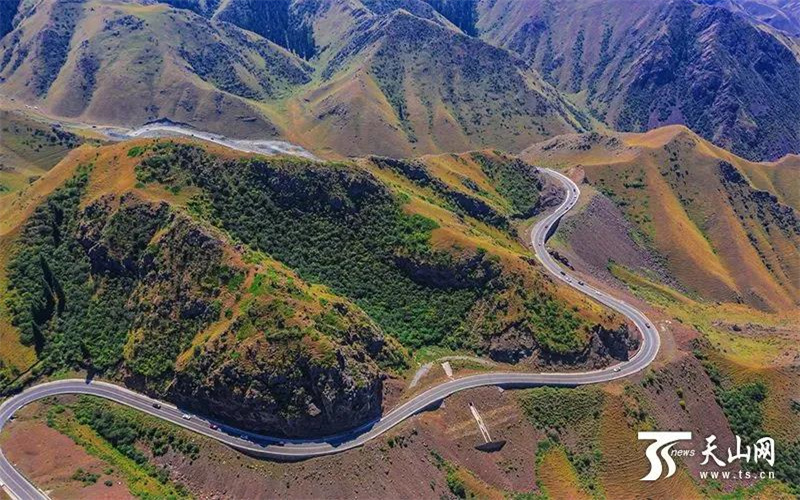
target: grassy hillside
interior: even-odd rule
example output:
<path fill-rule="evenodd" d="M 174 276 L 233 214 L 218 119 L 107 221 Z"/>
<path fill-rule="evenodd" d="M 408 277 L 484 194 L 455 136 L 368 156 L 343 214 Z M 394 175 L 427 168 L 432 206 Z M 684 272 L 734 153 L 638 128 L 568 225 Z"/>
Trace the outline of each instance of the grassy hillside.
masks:
<path fill-rule="evenodd" d="M 604 457 L 631 447 L 636 427 L 690 429 L 700 427 L 699 436 L 713 432 L 720 440 L 741 436 L 772 435 L 784 451 L 775 467 L 776 476 L 797 494 L 798 413 L 794 410 L 797 391 L 798 322 L 797 277 L 798 233 L 796 201 L 798 163 L 792 155 L 776 163 L 752 163 L 711 145 L 683 127 L 673 126 L 642 134 L 588 134 L 563 137 L 534 146 L 523 154 L 527 160 L 564 169 L 577 180 L 583 181 L 581 206 L 563 220 L 552 245 L 585 279 L 598 279 L 646 303 L 663 339 L 659 359 L 643 377 L 639 404 L 624 413 L 629 426 L 611 424 L 598 445 Z M 602 483 L 607 496 L 632 497 L 642 473 L 632 463 L 608 468 Z M 663 483 L 667 490 L 647 488 L 639 493 L 651 496 L 684 496 L 699 465 L 684 461 L 690 477 L 677 477 L 672 484 Z M 737 486 L 725 483 L 704 485 L 698 494 L 712 496 Z M 752 494 L 778 494 L 761 482 Z M 580 471 L 580 458 L 572 463 Z M 655 423 L 638 415 L 655 417 Z"/>
<path fill-rule="evenodd" d="M 83 146 L 28 189 L 27 202 L 5 201 L 3 320 L 16 334 L 5 347 L 3 362 L 12 363 L 13 354 L 32 351 L 38 361 L 30 377 L 67 370 L 95 371 L 249 428 L 297 435 L 337 432 L 380 412 L 384 378 L 405 371 L 407 351 L 432 346 L 469 350 L 509 362 L 524 361 L 544 366 L 551 361 L 598 367 L 615 357 L 624 359 L 635 345 L 620 317 L 546 278 L 515 237 L 515 226 L 553 201 L 548 187 L 530 165 L 495 152 L 426 157 L 417 162 L 372 158 L 355 163 L 320 163 L 299 159 L 244 156 L 183 142 L 139 141 L 95 148 Z M 14 384 L 19 371 L 5 370 L 4 385 Z"/>
<path fill-rule="evenodd" d="M 14 325 L 21 331 L 21 344 L 33 346 L 45 372 L 66 368 L 116 371 L 132 385 L 180 400 L 183 394 L 197 396 L 204 386 L 218 387 L 213 398 L 203 399 L 203 411 L 212 411 L 238 424 L 296 434 L 349 427 L 350 421 L 344 417 L 365 418 L 379 411 L 382 370 L 402 368 L 405 354 L 356 307 L 322 289 L 312 289 L 291 272 L 264 255 L 242 253 L 221 234 L 174 210 L 162 201 L 148 201 L 147 194 L 109 192 L 95 199 L 86 199 L 93 165 L 82 165 L 76 175 L 50 195 L 25 223 L 9 260 L 7 306 Z M 241 411 L 245 393 L 252 399 L 257 392 L 267 413 L 248 417 Z M 235 365 L 241 379 L 235 386 L 219 384 L 218 376 L 231 377 L 229 364 Z M 324 405 L 320 398 L 323 387 L 338 387 L 336 394 L 326 392 Z M 212 355 L 213 350 L 233 341 L 224 355 Z M 217 369 L 196 367 L 211 360 Z M 290 364 L 280 361 L 280 354 L 293 360 Z M 168 390 L 175 376 L 181 381 Z M 263 356 L 263 365 L 256 363 L 256 356 Z M 323 413 L 310 410 L 316 405 Z M 244 354 L 247 364 L 238 361 Z M 276 385 L 274 377 L 284 380 Z"/>
<path fill-rule="evenodd" d="M 532 141 L 585 127 L 580 117 L 547 85 L 542 83 L 537 74 L 528 70 L 508 53 L 465 35 L 445 24 L 415 16 L 401 10 L 375 17 L 348 34 L 347 42 L 324 67 L 322 82 L 297 101 L 297 113 L 304 116 L 294 128 L 300 132 L 312 132 L 322 145 L 348 155 L 360 155 L 371 153 L 404 156 L 437 151 L 461 151 L 478 147 L 493 146 L 517 151 Z"/>
<path fill-rule="evenodd" d="M 286 94 L 290 88 L 309 81 L 309 67 L 283 49 L 259 37 L 227 24 L 214 24 L 188 10 L 167 8 L 164 4 L 144 5 L 134 2 L 109 3 L 98 0 L 83 2 L 60 0 L 38 4 L 3 40 L 0 50 L 0 71 L 3 93 L 36 105 L 58 116 L 102 124 L 137 125 L 160 118 L 189 123 L 204 129 L 244 137 L 278 135 L 277 127 L 245 101 L 277 98 Z"/>
<path fill-rule="evenodd" d="M 0 109 L 0 188 L 0 196 L 18 191 L 44 174 L 64 157 L 69 151 L 82 143 L 83 139 L 62 129 L 29 119 L 20 113 Z"/>
<path fill-rule="evenodd" d="M 408 156 L 446 151 L 464 151 L 488 146 L 519 150 L 534 141 L 587 127 L 586 120 L 534 73 L 508 52 L 466 35 L 428 4 L 417 0 L 397 2 L 321 2 L 317 3 L 228 1 L 151 3 L 132 0 L 118 2 L 57 0 L 40 4 L 20 15 L 18 24 L 0 41 L 0 88 L 2 92 L 52 115 L 91 123 L 133 126 L 164 118 L 240 138 L 284 137 L 330 157 L 373 154 Z"/>
<path fill-rule="evenodd" d="M 783 311 L 795 308 L 799 301 L 800 263 L 796 257 L 800 246 L 800 225 L 792 193 L 796 192 L 797 166 L 789 158 L 778 164 L 756 164 L 742 159 L 715 147 L 684 128 L 675 126 L 640 135 L 620 135 L 604 136 L 597 134 L 569 137 L 534 146 L 522 155 L 529 161 L 557 165 L 580 165 L 589 183 L 612 201 L 632 224 L 641 243 L 662 257 L 669 273 L 685 291 L 708 300 L 744 303 L 764 310 Z"/>

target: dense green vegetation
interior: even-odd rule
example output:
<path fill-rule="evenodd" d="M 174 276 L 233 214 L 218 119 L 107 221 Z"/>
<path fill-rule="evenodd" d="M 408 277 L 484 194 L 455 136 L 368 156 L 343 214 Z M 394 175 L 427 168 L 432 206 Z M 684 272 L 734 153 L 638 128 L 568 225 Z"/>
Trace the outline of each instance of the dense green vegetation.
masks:
<path fill-rule="evenodd" d="M 763 419 L 763 411 L 761 405 L 767 394 L 767 386 L 762 382 L 758 381 L 753 383 L 717 390 L 720 403 L 727 416 L 733 432 L 747 442 L 752 443 L 763 437 L 761 427 Z"/>
<path fill-rule="evenodd" d="M 88 179 L 89 167 L 84 167 L 38 207 L 26 224 L 8 267 L 9 293 L 6 299 L 14 325 L 20 329 L 22 342 L 35 347 L 46 371 L 68 367 L 104 370 L 117 366 L 122 359 L 129 332 L 133 329 L 145 329 L 149 332 L 133 348 L 129 366 L 137 373 L 156 378 L 164 375 L 172 369 L 175 359 L 198 329 L 218 314 L 207 297 L 224 284 L 218 255 L 208 244 L 189 255 L 174 251 L 189 238 L 199 244 L 200 240 L 185 225 L 173 224 L 165 234 L 165 244 L 155 247 L 148 246 L 154 234 L 165 226 L 170 216 L 166 205 L 149 205 L 129 196 L 123 196 L 117 209 L 107 200 L 101 200 L 80 211 L 79 204 Z M 170 284 L 167 270 L 175 277 L 181 272 L 206 280 L 199 287 L 207 293 L 194 296 L 193 310 L 171 311 L 181 304 L 165 303 L 147 295 L 150 290 L 160 289 L 163 296 L 179 297 L 180 279 Z M 190 260 L 173 269 L 164 268 L 182 257 Z"/>
<path fill-rule="evenodd" d="M 187 205 L 192 218 L 163 203 L 146 202 L 135 193 L 103 196 L 81 209 L 91 166 L 84 166 L 37 208 L 24 226 L 8 266 L 8 296 L 4 298 L 24 343 L 35 347 L 44 371 L 72 368 L 111 372 L 123 364 L 153 391 L 164 391 L 175 373 L 176 361 L 202 330 L 221 318 L 232 320 L 232 334 L 240 343 L 257 334 L 274 343 L 297 343 L 315 329 L 335 342 L 343 341 L 340 319 L 329 310 L 311 315 L 312 329 L 295 320 L 300 290 L 288 280 L 277 298 L 269 274 L 258 273 L 245 290 L 243 268 L 228 267 L 223 258 L 227 237 L 246 244 L 242 256 L 259 255 L 258 262 L 275 258 L 298 272 L 304 281 L 328 285 L 335 293 L 353 300 L 385 331 L 412 349 L 435 344 L 484 352 L 492 338 L 511 328 L 524 328 L 529 356 L 534 343 L 553 354 L 568 355 L 585 351 L 587 324 L 548 293 L 524 285 L 525 277 L 505 272 L 497 256 L 480 249 L 453 252 L 434 250 L 428 242 L 437 223 L 425 217 L 404 213 L 403 202 L 367 171 L 348 165 L 282 158 L 221 159 L 193 146 L 157 142 L 128 149 L 127 156 L 141 159 L 135 173 L 141 185 L 157 182 L 174 191 L 191 187 L 194 194 Z M 316 362 L 332 369 L 337 363 L 334 348 L 326 342 L 316 342 Z M 375 358 L 383 370 L 404 367 L 401 354 L 384 354 Z M 520 209 L 537 202 L 524 191 L 507 193 Z M 511 173 L 487 160 L 484 166 L 499 183 Z M 491 347 L 499 352 L 523 352 L 509 342 Z M 227 235 L 221 240 L 206 223 L 222 228 Z M 204 353 L 198 344 L 192 356 Z"/>
<path fill-rule="evenodd" d="M 193 214 L 225 229 L 232 236 L 297 270 L 305 281 L 329 285 L 334 291 L 355 301 L 390 334 L 412 349 L 432 345 L 481 350 L 485 342 L 516 323 L 520 323 L 543 349 L 558 355 L 571 355 L 586 350 L 589 326 L 572 310 L 540 290 L 531 290 L 515 275 L 504 273 L 497 257 L 481 249 L 457 255 L 432 249 L 428 241 L 436 223 L 423 217 L 404 213 L 401 200 L 369 173 L 343 164 L 323 164 L 297 159 L 221 160 L 194 146 L 158 142 L 137 168 L 137 178 L 144 183 L 160 182 L 168 188 L 201 187 L 203 192 L 190 199 L 189 207 Z M 519 173 L 516 162 L 495 161 L 488 155 L 478 154 L 478 162 L 520 215 L 529 215 L 538 204 L 539 180 L 532 166 Z M 419 162 L 373 157 L 373 161 L 382 168 L 389 168 L 445 196 L 452 209 L 503 227 L 507 220 L 481 201 L 449 189 Z M 524 317 L 508 316 L 502 312 L 512 309 L 511 303 L 524 304 Z M 468 315 L 480 309 L 480 326 L 465 321 Z"/>
<path fill-rule="evenodd" d="M 534 294 L 526 303 L 528 319 L 531 321 L 537 342 L 551 352 L 564 355 L 579 352 L 586 346 L 583 338 L 575 333 L 585 325 L 571 310 L 565 309 L 563 305 L 552 299 L 545 299 Z"/>
<path fill-rule="evenodd" d="M 88 181 L 89 165 L 80 168 L 77 174 L 39 206 L 24 227 L 17 250 L 8 265 L 9 293 L 6 299 L 15 326 L 20 329 L 22 342 L 34 346 L 47 367 L 75 366 L 84 363 L 99 369 L 111 366 L 119 361 L 124 340 L 131 318 L 123 306 L 131 284 L 130 279 L 125 277 L 96 281 L 92 280 L 90 262 L 77 236 L 79 223 L 79 201 Z M 126 233 L 128 228 L 120 228 L 121 233 Z"/>
<path fill-rule="evenodd" d="M 305 59 L 311 59 L 317 52 L 318 48 L 315 43 L 313 29 L 298 10 L 289 0 L 274 0 L 268 3 L 258 0 L 236 0 L 224 4 L 218 16 L 220 20 L 230 22 L 247 30 L 252 31 L 277 44 Z M 168 0 L 168 3 L 177 4 L 186 0 Z"/>
<path fill-rule="evenodd" d="M 481 153 L 474 153 L 473 157 L 480 164 L 483 171 L 492 181 L 499 193 L 504 197 L 509 200 L 516 216 L 531 217 L 538 205 L 539 197 L 542 186 L 534 167 L 518 159 L 502 161 Z"/>
<path fill-rule="evenodd" d="M 461 324 L 466 313 L 480 294 L 481 285 L 493 274 L 493 265 L 487 257 L 461 263 L 449 254 L 432 251 L 427 243 L 435 223 L 420 216 L 404 214 L 398 201 L 370 175 L 339 165 L 322 165 L 295 159 L 230 161 L 223 164 L 196 147 L 161 143 L 154 155 L 143 160 L 136 173 L 142 182 L 158 181 L 170 185 L 178 183 L 194 184 L 203 188 L 206 211 L 211 211 L 211 219 L 221 225 L 235 237 L 271 255 L 298 271 L 305 280 L 327 284 L 336 292 L 352 298 L 389 332 L 407 345 L 414 347 L 438 343 Z"/>

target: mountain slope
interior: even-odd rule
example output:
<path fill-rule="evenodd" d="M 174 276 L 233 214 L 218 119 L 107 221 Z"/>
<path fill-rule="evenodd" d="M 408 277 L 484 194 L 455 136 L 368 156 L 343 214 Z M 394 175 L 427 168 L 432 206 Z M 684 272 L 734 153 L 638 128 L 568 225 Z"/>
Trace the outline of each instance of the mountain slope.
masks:
<path fill-rule="evenodd" d="M 655 255 L 679 288 L 707 300 L 744 303 L 764 310 L 781 311 L 793 309 L 800 303 L 800 263 L 797 258 L 800 247 L 800 224 L 796 196 L 800 164 L 794 156 L 776 164 L 753 163 L 715 147 L 683 127 L 671 126 L 640 134 L 603 135 L 591 134 L 559 138 L 531 147 L 522 154 L 530 162 L 564 166 L 579 165 L 589 183 L 613 203 L 632 226 L 620 239 L 629 238 Z M 652 265 L 642 265 L 645 274 L 658 270 Z"/>
<path fill-rule="evenodd" d="M 4 225 L 2 236 L 3 298 L 0 321 L 18 334 L 17 351 L 33 348 L 38 365 L 24 376 L 10 368 L 1 371 L 3 389 L 60 369 L 88 370 L 253 430 L 292 435 L 319 435 L 350 428 L 380 413 L 385 379 L 400 376 L 407 366 L 407 351 L 433 346 L 488 355 L 497 360 L 546 367 L 553 362 L 594 368 L 627 357 L 636 344 L 623 319 L 575 291 L 552 282 L 515 238 L 514 225 L 553 202 L 553 193 L 530 165 L 499 153 L 483 152 L 408 160 L 371 158 L 352 163 L 322 163 L 303 159 L 258 157 L 183 141 L 142 140 L 101 147 L 81 146 L 18 197 L 0 199 Z M 14 340 L 4 332 L 4 352 L 13 352 Z"/>
<path fill-rule="evenodd" d="M 795 37 L 800 36 L 800 3 L 794 0 L 702 0 L 701 3 L 723 7 Z"/>
<path fill-rule="evenodd" d="M 403 156 L 442 151 L 461 151 L 489 145 L 517 151 L 532 141 L 586 127 L 580 116 L 533 72 L 507 53 L 469 36 L 433 7 L 438 7 L 472 33 L 455 9 L 447 9 L 443 3 L 431 5 L 420 0 L 407 0 L 255 2 L 248 0 L 233 0 L 220 7 L 214 17 L 260 33 L 275 42 L 310 59 L 320 79 L 288 103 L 293 139 L 347 155 L 381 154 Z"/>
<path fill-rule="evenodd" d="M 83 139 L 58 127 L 29 119 L 21 113 L 0 110 L 0 190 L 0 196 L 7 195 L 23 188 L 45 173 L 62 159 L 69 151 L 82 143 Z"/>
<path fill-rule="evenodd" d="M 322 74 L 323 82 L 296 101 L 296 111 L 301 117 L 293 129 L 310 134 L 332 149 L 351 155 L 371 153 L 404 156 L 427 152 L 468 150 L 477 147 L 493 146 L 516 151 L 533 141 L 584 127 L 575 113 L 553 90 L 506 52 L 464 35 L 448 25 L 414 16 L 403 10 L 396 10 L 387 15 L 374 17 L 349 35 L 349 41 L 329 59 Z"/>
<path fill-rule="evenodd" d="M 170 9 L 164 5 L 144 5 L 90 1 L 58 0 L 39 4 L 3 40 L 0 59 L 0 88 L 4 94 L 32 103 L 58 116 L 98 123 L 130 126 L 161 118 L 192 124 L 204 129 L 242 136 L 276 136 L 279 129 L 244 99 L 267 99 L 281 96 L 294 86 L 309 81 L 309 67 L 277 46 L 230 25 L 215 25 L 188 10 Z"/>
<path fill-rule="evenodd" d="M 699 5 L 686 0 L 643 2 L 604 0 L 577 3 L 554 0 L 531 0 L 523 2 L 501 2 L 480 2 L 478 27 L 483 39 L 519 54 L 560 90 L 577 94 L 576 99 L 585 103 L 593 114 L 617 130 L 642 131 L 666 124 L 681 123 L 718 145 L 750 159 L 775 159 L 787 153 L 800 151 L 800 125 L 792 117 L 800 113 L 800 62 L 787 46 L 767 32 L 752 25 L 747 19 L 721 8 Z"/>
<path fill-rule="evenodd" d="M 420 0 L 345 2 L 326 1 L 254 2 L 246 0 L 151 3 L 140 0 L 59 0 L 41 3 L 17 16 L 17 23 L 0 43 L 0 92 L 55 116 L 100 124 L 134 126 L 164 118 L 235 137 L 282 136 L 318 152 L 337 157 L 370 154 L 400 156 L 491 147 L 519 150 L 536 140 L 586 128 L 586 120 L 535 73 L 510 54 L 467 35 L 427 3 Z"/>

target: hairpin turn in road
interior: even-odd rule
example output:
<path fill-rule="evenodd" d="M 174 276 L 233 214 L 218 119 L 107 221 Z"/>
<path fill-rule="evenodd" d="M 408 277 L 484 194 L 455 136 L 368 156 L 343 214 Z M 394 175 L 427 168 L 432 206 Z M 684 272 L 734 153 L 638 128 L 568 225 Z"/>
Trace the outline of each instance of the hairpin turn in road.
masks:
<path fill-rule="evenodd" d="M 562 269 L 545 247 L 545 243 L 555 230 L 558 222 L 578 201 L 580 191 L 577 185 L 561 173 L 548 169 L 539 169 L 552 177 L 564 187 L 566 194 L 564 201 L 550 214 L 537 223 L 531 231 L 531 241 L 536 257 L 554 278 L 586 294 L 601 303 L 622 314 L 632 321 L 641 333 L 642 341 L 639 349 L 629 361 L 591 372 L 547 373 L 489 373 L 469 376 L 448 381 L 421 393 L 374 421 L 342 434 L 314 439 L 282 439 L 246 432 L 204 417 L 188 414 L 173 405 L 155 400 L 120 386 L 104 382 L 75 379 L 62 380 L 36 385 L 6 400 L 0 407 L 0 430 L 6 425 L 16 411 L 32 402 L 46 397 L 64 394 L 85 394 L 101 397 L 141 411 L 217 440 L 238 450 L 259 457 L 278 460 L 296 460 L 332 454 L 358 447 L 382 434 L 406 419 L 439 403 L 447 397 L 459 391 L 483 386 L 530 387 L 545 385 L 574 386 L 614 380 L 640 371 L 653 361 L 659 349 L 660 341 L 655 327 L 643 313 L 624 301 L 615 298 L 571 276 L 566 269 Z M 26 479 L 0 451 L 0 479 L 4 488 L 12 497 L 25 500 L 48 498 L 45 494 Z"/>

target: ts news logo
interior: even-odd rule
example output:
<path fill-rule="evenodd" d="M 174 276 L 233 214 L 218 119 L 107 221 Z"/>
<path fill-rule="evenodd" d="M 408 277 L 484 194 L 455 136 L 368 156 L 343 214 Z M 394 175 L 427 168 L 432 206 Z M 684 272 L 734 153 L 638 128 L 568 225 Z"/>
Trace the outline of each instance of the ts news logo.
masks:
<path fill-rule="evenodd" d="M 654 442 L 647 447 L 645 454 L 646 458 L 650 461 L 651 468 L 648 474 L 640 480 L 645 481 L 654 481 L 660 478 L 663 472 L 663 465 L 665 462 L 667 469 L 666 478 L 671 477 L 676 471 L 677 467 L 670 453 L 672 448 L 680 441 L 690 441 L 693 434 L 689 431 L 650 431 L 648 432 L 638 432 L 638 440 L 653 440 Z"/>
<path fill-rule="evenodd" d="M 752 462 L 756 464 L 761 462 L 762 471 L 754 473 L 750 470 L 739 470 L 738 475 L 729 471 L 719 472 L 700 471 L 701 478 L 718 478 L 719 473 L 723 479 L 774 478 L 774 471 L 765 472 L 763 462 L 773 467 L 775 463 L 775 440 L 769 436 L 758 439 L 754 444 L 743 445 L 741 437 L 737 435 L 735 451 L 729 447 L 727 453 L 727 463 L 717 455 L 716 435 L 711 435 L 705 438 L 705 447 L 700 453 L 704 460 L 700 465 L 705 466 L 712 461 L 718 467 L 723 467 L 737 461 Z M 693 449 L 672 449 L 679 441 L 691 441 L 693 434 L 689 431 L 650 431 L 638 433 L 638 439 L 654 441 L 647 448 L 645 454 L 651 465 L 649 473 L 640 480 L 645 481 L 654 481 L 662 477 L 666 465 L 666 473 L 663 477 L 668 478 L 674 475 L 677 468 L 673 457 L 695 457 L 697 450 Z"/>

